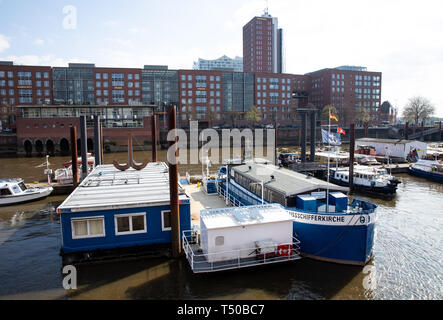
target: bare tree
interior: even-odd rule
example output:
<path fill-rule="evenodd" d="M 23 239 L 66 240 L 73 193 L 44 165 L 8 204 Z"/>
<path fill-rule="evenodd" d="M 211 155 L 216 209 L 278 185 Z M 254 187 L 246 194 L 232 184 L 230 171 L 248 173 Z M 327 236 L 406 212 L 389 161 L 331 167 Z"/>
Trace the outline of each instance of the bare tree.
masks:
<path fill-rule="evenodd" d="M 246 120 L 247 120 L 251 122 L 251 127 L 254 127 L 254 124 L 259 123 L 261 122 L 262 118 L 262 113 L 260 112 L 256 106 L 252 106 L 250 110 L 246 113 Z"/>
<path fill-rule="evenodd" d="M 403 116 L 405 119 L 413 121 L 415 124 L 416 128 L 420 120 L 423 121 L 432 116 L 435 112 L 435 108 L 432 104 L 427 98 L 419 96 L 411 97 L 408 102 L 403 111 Z"/>
<path fill-rule="evenodd" d="M 371 119 L 370 115 L 367 109 L 363 107 L 359 107 L 361 108 L 358 108 L 356 118 L 357 119 L 359 120 L 361 124 L 363 124 L 367 122 Z"/>

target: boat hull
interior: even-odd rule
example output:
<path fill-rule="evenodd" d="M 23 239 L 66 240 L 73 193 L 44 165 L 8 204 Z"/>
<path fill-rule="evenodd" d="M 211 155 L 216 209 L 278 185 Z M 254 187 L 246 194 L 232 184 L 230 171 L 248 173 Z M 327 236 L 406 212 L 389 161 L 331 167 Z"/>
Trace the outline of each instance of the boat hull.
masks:
<path fill-rule="evenodd" d="M 294 237 L 298 237 L 300 241 L 300 253 L 303 255 L 313 259 L 337 263 L 355 265 L 364 265 L 371 259 L 374 239 L 375 219 L 375 213 L 370 215 L 346 215 L 348 221 L 342 225 L 323 223 L 305 223 L 296 218 L 294 222 Z M 328 215 L 327 217 L 332 220 L 345 217 L 342 215 Z M 317 217 L 326 216 L 326 215 L 316 215 Z M 361 217 L 365 218 L 360 221 Z M 296 216 L 300 215 L 296 212 Z"/>
<path fill-rule="evenodd" d="M 369 214 L 363 214 L 359 213 L 353 214 L 348 213 L 324 214 L 305 212 L 300 211 L 294 208 L 287 208 L 294 217 L 293 227 L 294 237 L 300 241 L 300 253 L 304 256 L 314 259 L 319 260 L 343 264 L 356 265 L 364 265 L 371 259 L 374 240 L 374 233 L 376 218 L 376 211 Z M 255 205 L 261 203 L 261 198 L 234 182 L 229 181 L 228 192 L 235 201 L 244 205 Z M 223 181 L 219 186 L 225 191 L 226 187 Z"/>
<path fill-rule="evenodd" d="M 417 169 L 410 167 L 409 169 L 409 173 L 412 175 L 428 179 L 436 182 L 443 183 L 443 174 L 435 173 Z"/>
<path fill-rule="evenodd" d="M 44 199 L 49 196 L 52 192 L 53 191 L 52 187 L 50 188 L 46 188 L 42 189 L 37 192 L 26 194 L 8 197 L 3 197 L 5 198 L 0 199 L 0 206 L 8 206 L 26 203 L 32 202 Z"/>
<path fill-rule="evenodd" d="M 370 195 L 383 198 L 391 198 L 395 196 L 397 188 L 397 184 L 390 184 L 386 186 L 382 187 L 375 187 L 377 186 L 371 187 L 362 185 L 354 183 L 353 188 L 355 191 L 369 195 Z M 349 187 L 349 183 L 330 177 L 330 181 L 331 183 L 343 186 Z"/>

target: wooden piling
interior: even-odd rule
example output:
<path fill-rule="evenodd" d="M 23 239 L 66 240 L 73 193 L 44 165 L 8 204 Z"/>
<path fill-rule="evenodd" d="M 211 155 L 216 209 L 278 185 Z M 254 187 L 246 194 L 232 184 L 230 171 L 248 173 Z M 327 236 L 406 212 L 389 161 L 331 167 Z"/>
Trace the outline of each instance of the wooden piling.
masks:
<path fill-rule="evenodd" d="M 101 143 L 100 120 L 100 116 L 96 115 L 94 117 L 94 146 L 95 160 L 95 164 L 96 166 L 102 164 L 101 153 Z"/>
<path fill-rule="evenodd" d="M 100 130 L 101 150 L 100 149 L 101 155 L 101 164 L 104 164 L 104 144 L 103 129 L 103 125 L 100 121 Z"/>
<path fill-rule="evenodd" d="M 77 144 L 77 139 L 76 126 L 75 128 L 74 126 L 70 128 L 71 149 L 72 163 L 72 168 L 73 184 L 74 188 L 77 187 L 79 181 L 78 176 L 78 162 L 77 157 L 78 159 Z"/>
<path fill-rule="evenodd" d="M 354 160 L 355 140 L 355 124 L 351 122 L 350 127 L 350 147 L 349 154 L 350 152 L 349 163 L 349 186 L 350 192 L 351 194 L 353 190 L 353 186 Z"/>
<path fill-rule="evenodd" d="M 310 129 L 310 162 L 315 162 L 315 157 L 316 137 L 316 114 L 314 110 L 312 110 L 310 116 L 310 120 L 311 124 Z"/>
<path fill-rule="evenodd" d="M 84 179 L 87 176 L 88 172 L 88 167 L 87 150 L 88 146 L 87 145 L 87 131 L 86 116 L 80 116 L 80 122 L 81 148 L 82 168 L 82 177 L 80 178 Z"/>
<path fill-rule="evenodd" d="M 173 131 L 174 140 L 170 141 L 169 142 L 168 160 L 169 164 L 169 174 L 170 196 L 171 233 L 172 249 L 172 254 L 173 258 L 178 258 L 181 253 L 180 221 L 179 211 L 178 192 L 178 177 L 177 154 L 177 143 L 176 120 L 176 106 L 169 106 L 167 114 L 168 114 L 168 126 L 169 132 Z M 169 159 L 171 157 L 171 153 L 173 154 L 173 158 Z"/>
<path fill-rule="evenodd" d="M 151 118 L 151 128 L 152 146 L 152 162 L 157 162 L 157 144 L 158 146 L 157 137 L 157 116 L 155 115 L 154 114 Z"/>

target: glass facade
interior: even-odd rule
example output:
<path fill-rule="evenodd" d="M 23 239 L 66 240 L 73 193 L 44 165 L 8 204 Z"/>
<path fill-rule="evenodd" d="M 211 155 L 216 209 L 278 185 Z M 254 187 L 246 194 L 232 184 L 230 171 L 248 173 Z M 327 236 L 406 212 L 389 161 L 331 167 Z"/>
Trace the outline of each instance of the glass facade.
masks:
<path fill-rule="evenodd" d="M 90 105 L 94 105 L 94 89 L 93 68 L 53 68 L 53 92 L 54 104 Z"/>
<path fill-rule="evenodd" d="M 148 70 L 144 69 L 142 72 L 142 103 L 146 105 L 153 105 L 151 104 L 161 105 L 164 101 L 167 105 L 174 104 L 178 106 L 179 98 L 179 90 L 178 71 L 170 70 Z"/>
<path fill-rule="evenodd" d="M 223 73 L 222 77 L 223 81 L 223 112 L 245 112 L 249 111 L 254 104 L 254 74 L 250 73 Z"/>

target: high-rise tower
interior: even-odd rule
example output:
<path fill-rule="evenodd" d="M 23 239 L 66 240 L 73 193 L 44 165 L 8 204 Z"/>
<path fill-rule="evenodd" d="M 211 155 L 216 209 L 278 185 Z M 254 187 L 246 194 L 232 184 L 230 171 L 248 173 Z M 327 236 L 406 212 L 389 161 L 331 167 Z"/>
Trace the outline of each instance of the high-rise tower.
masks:
<path fill-rule="evenodd" d="M 244 72 L 256 72 L 279 73 L 283 73 L 283 30 L 278 28 L 278 19 L 270 15 L 266 8 L 264 14 L 260 17 L 255 17 L 243 27 L 243 68 Z"/>

